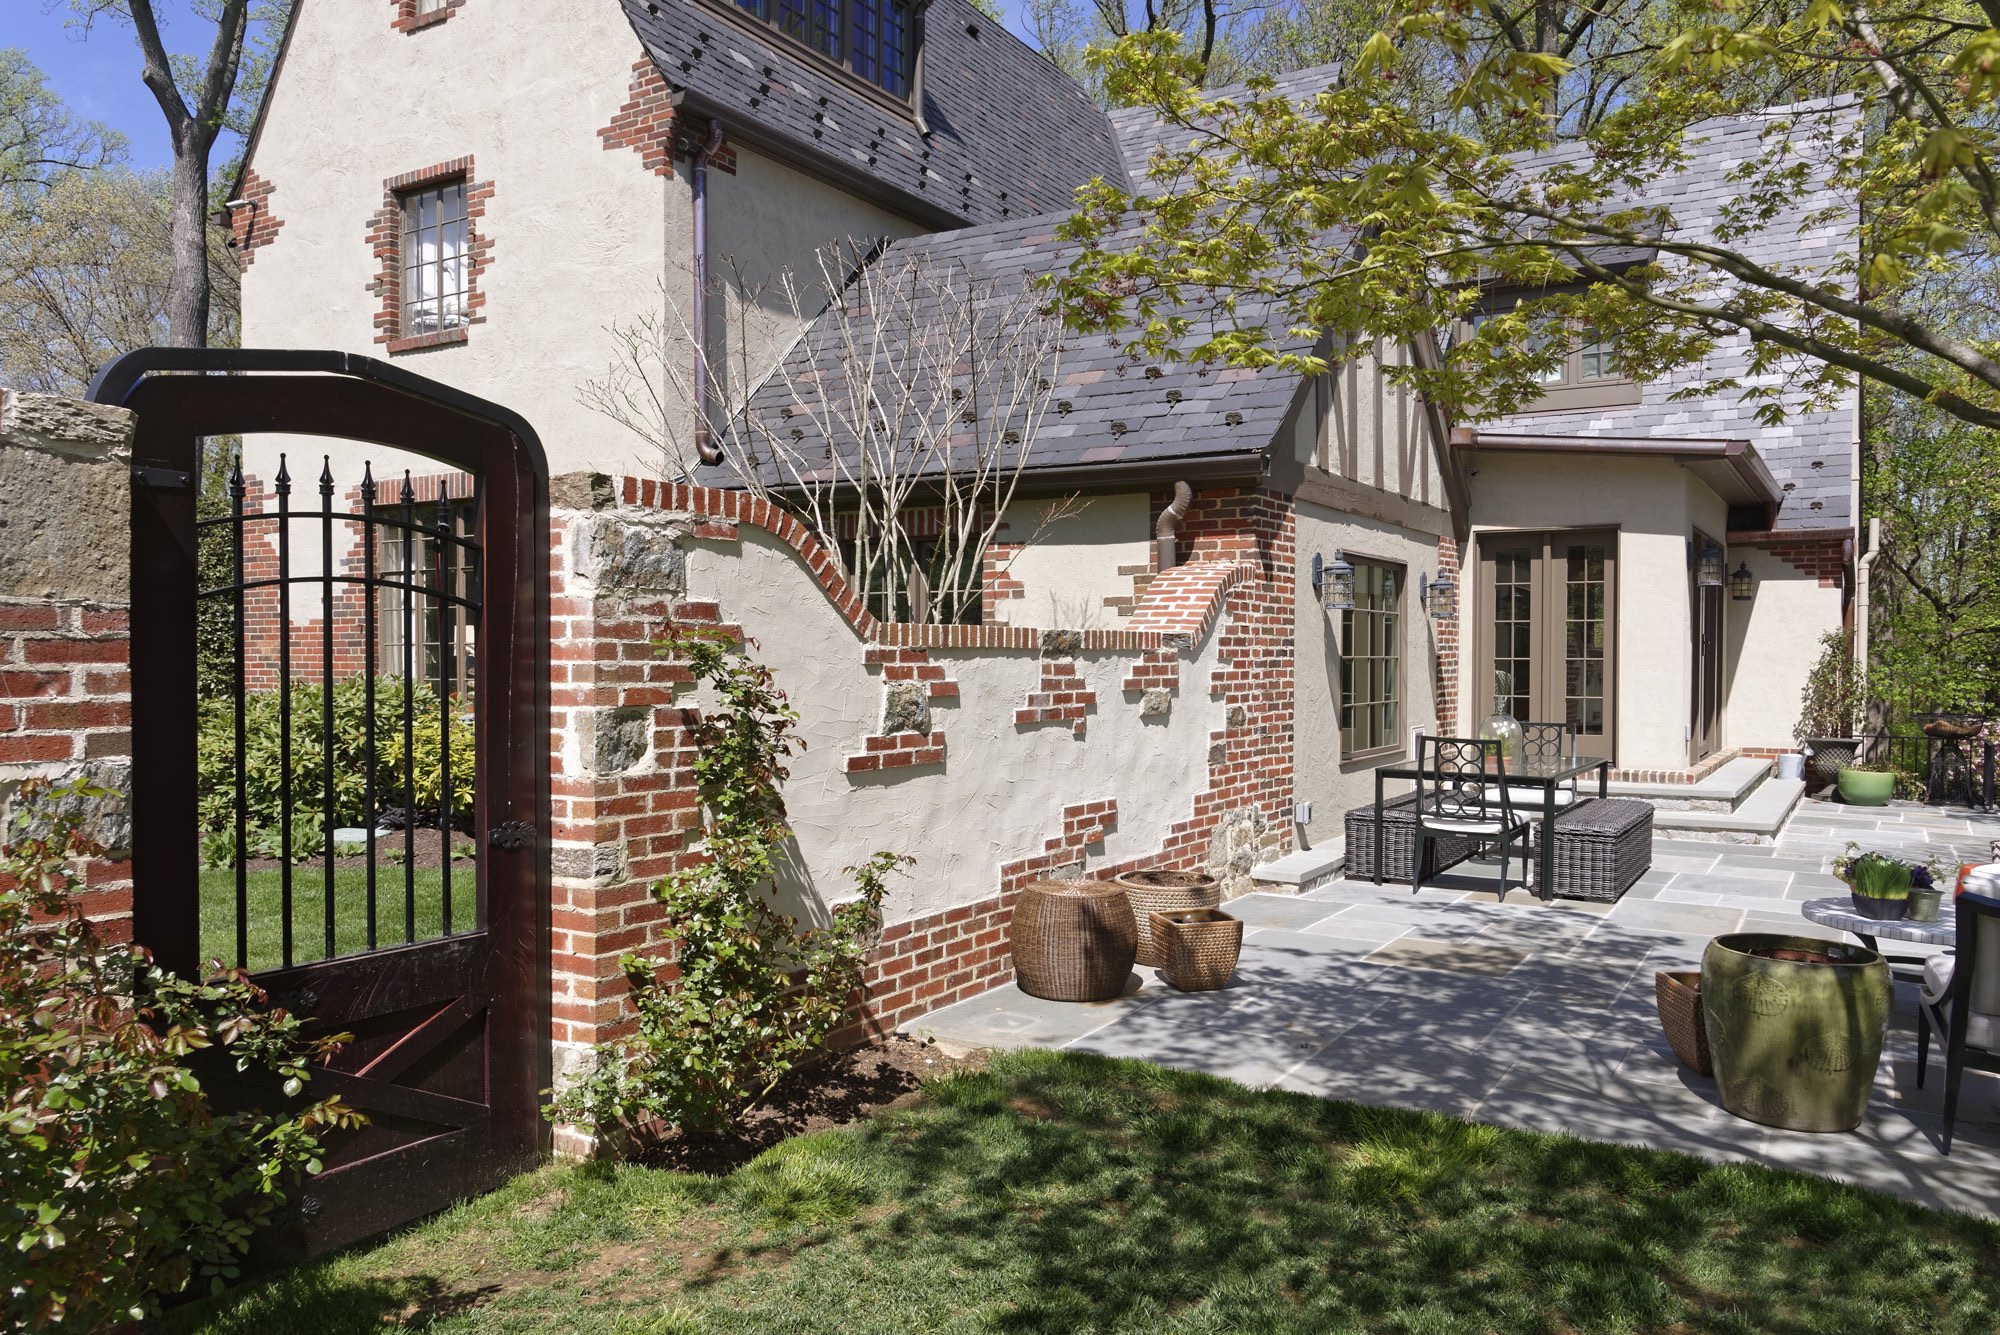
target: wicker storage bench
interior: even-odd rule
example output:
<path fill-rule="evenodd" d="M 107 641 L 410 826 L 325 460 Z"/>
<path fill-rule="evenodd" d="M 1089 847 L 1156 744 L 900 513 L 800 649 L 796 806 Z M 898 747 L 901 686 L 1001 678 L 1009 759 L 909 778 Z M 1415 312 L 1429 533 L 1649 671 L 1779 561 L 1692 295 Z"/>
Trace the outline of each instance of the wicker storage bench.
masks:
<path fill-rule="evenodd" d="M 1554 892 L 1557 897 L 1615 903 L 1649 867 L 1655 809 L 1647 802 L 1629 799 L 1602 799 L 1583 802 L 1559 813 L 1555 821 L 1553 873 Z"/>
<path fill-rule="evenodd" d="M 1383 880 L 1410 883 L 1416 844 L 1414 794 L 1384 801 Z M 1372 880 L 1375 874 L 1374 862 L 1375 806 L 1371 803 L 1349 810 L 1345 819 L 1347 879 Z M 1438 835 L 1429 846 L 1424 872 L 1425 880 L 1471 856 L 1477 846 L 1473 839 Z"/>

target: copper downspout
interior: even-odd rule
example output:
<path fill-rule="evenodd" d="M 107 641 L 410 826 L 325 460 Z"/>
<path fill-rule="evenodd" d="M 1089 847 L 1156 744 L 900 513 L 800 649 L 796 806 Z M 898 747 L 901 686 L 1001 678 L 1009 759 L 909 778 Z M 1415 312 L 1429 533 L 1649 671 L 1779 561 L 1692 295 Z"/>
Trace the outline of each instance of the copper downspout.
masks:
<path fill-rule="evenodd" d="M 1156 524 L 1157 571 L 1163 572 L 1176 566 L 1176 536 L 1180 522 L 1186 515 L 1193 499 L 1192 487 L 1185 481 L 1177 481 L 1174 485 L 1174 497 L 1162 512 Z"/>
<path fill-rule="evenodd" d="M 693 255 L 692 260 L 694 288 L 693 309 L 695 400 L 694 444 L 701 463 L 712 466 L 722 461 L 722 450 L 712 440 L 710 381 L 706 343 L 708 338 L 707 191 L 707 171 L 709 159 L 721 146 L 724 128 L 719 118 L 711 118 L 706 142 L 694 153 L 691 166 Z"/>

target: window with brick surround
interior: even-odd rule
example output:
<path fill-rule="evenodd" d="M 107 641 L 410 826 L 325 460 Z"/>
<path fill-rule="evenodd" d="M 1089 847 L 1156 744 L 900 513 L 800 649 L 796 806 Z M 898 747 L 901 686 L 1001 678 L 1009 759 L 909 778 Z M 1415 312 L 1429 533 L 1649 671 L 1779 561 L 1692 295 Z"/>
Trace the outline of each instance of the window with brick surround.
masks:
<path fill-rule="evenodd" d="M 738 11 L 766 23 L 894 98 L 909 99 L 914 48 L 913 7 L 905 0 L 735 0 Z"/>
<path fill-rule="evenodd" d="M 463 328 L 467 321 L 469 289 L 469 248 L 466 181 L 462 178 L 404 193 L 400 198 L 402 215 L 400 336 L 410 338 Z"/>
<path fill-rule="evenodd" d="M 1341 693 L 1341 754 L 1343 761 L 1378 753 L 1402 751 L 1402 607 L 1404 566 L 1347 556 L 1354 569 L 1354 608 L 1342 612 Z"/>

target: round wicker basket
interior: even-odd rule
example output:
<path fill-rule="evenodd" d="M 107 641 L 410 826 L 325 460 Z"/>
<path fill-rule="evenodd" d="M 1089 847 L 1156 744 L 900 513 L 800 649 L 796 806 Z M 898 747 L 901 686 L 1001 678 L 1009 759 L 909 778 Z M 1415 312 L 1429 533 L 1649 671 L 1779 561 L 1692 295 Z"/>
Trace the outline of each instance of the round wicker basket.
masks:
<path fill-rule="evenodd" d="M 1011 924 L 1011 945 L 1018 986 L 1031 995 L 1057 1001 L 1101 1001 L 1121 995 L 1129 978 L 1136 951 L 1138 927 L 1125 891 L 1114 883 L 1094 881 L 1038 881 L 1026 886 L 1017 902 Z"/>
<path fill-rule="evenodd" d="M 1151 928 L 1151 914 L 1218 907 L 1221 901 L 1221 885 L 1216 878 L 1200 873 L 1180 871 L 1149 870 L 1119 874 L 1114 880 L 1130 901 L 1138 927 L 1136 963 L 1157 968 L 1162 961 Z"/>

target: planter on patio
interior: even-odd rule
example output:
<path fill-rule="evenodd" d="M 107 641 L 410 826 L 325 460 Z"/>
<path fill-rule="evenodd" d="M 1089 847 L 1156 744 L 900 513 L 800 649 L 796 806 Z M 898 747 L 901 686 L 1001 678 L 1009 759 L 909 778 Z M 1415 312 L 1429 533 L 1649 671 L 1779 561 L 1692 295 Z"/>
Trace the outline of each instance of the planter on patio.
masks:
<path fill-rule="evenodd" d="M 1802 739 L 1801 744 L 1806 757 L 1805 774 L 1808 796 L 1836 784 L 1840 769 L 1853 763 L 1858 756 L 1861 742 L 1858 738 L 1813 737 Z"/>
<path fill-rule="evenodd" d="M 1884 806 L 1893 797 L 1897 775 L 1893 772 L 1884 770 L 1865 770 L 1852 767 L 1843 767 L 1838 771 L 1837 788 L 1842 801 L 1850 805 L 1871 806 Z"/>
<path fill-rule="evenodd" d="M 1114 883 L 1095 881 L 1037 881 L 1023 889 L 1010 923 L 1011 946 L 1018 987 L 1031 995 L 1056 1001 L 1100 1001 L 1118 997 L 1126 986 L 1136 954 L 1137 924 L 1125 892 Z"/>
<path fill-rule="evenodd" d="M 1656 971 L 1656 1003 L 1662 1028 L 1680 1062 L 1703 1077 L 1712 1077 L 1714 1072 L 1711 1054 L 1705 1030 L 1700 988 L 1701 974 L 1697 971 Z"/>
<path fill-rule="evenodd" d="M 1151 928 L 1159 947 L 1161 979 L 1181 991 L 1218 990 L 1227 985 L 1240 955 L 1243 925 L 1241 920 L 1210 907 L 1152 914 Z"/>
<path fill-rule="evenodd" d="M 1892 999 L 1890 973 L 1880 954 L 1866 948 L 1804 937 L 1742 932 L 1713 939 L 1705 950 L 1700 984 L 1705 1028 L 1723 1106 L 1733 1114 L 1761 1124 L 1807 1132 L 1847 1132 L 1859 1123 L 1874 1082 Z"/>
<path fill-rule="evenodd" d="M 1851 902 L 1856 913 L 1868 918 L 1885 921 L 1900 920 L 1908 914 L 1908 899 L 1916 869 L 1899 859 L 1877 852 L 1857 853 L 1855 842 L 1849 841 L 1849 852 L 1834 859 L 1833 873 L 1849 886 Z"/>
<path fill-rule="evenodd" d="M 1153 914 L 1192 909 L 1214 909 L 1221 903 L 1221 886 L 1217 878 L 1200 873 L 1162 870 L 1148 870 L 1120 874 L 1115 879 L 1130 901 L 1137 925 L 1136 964 L 1158 967 L 1162 960 L 1149 922 Z"/>

